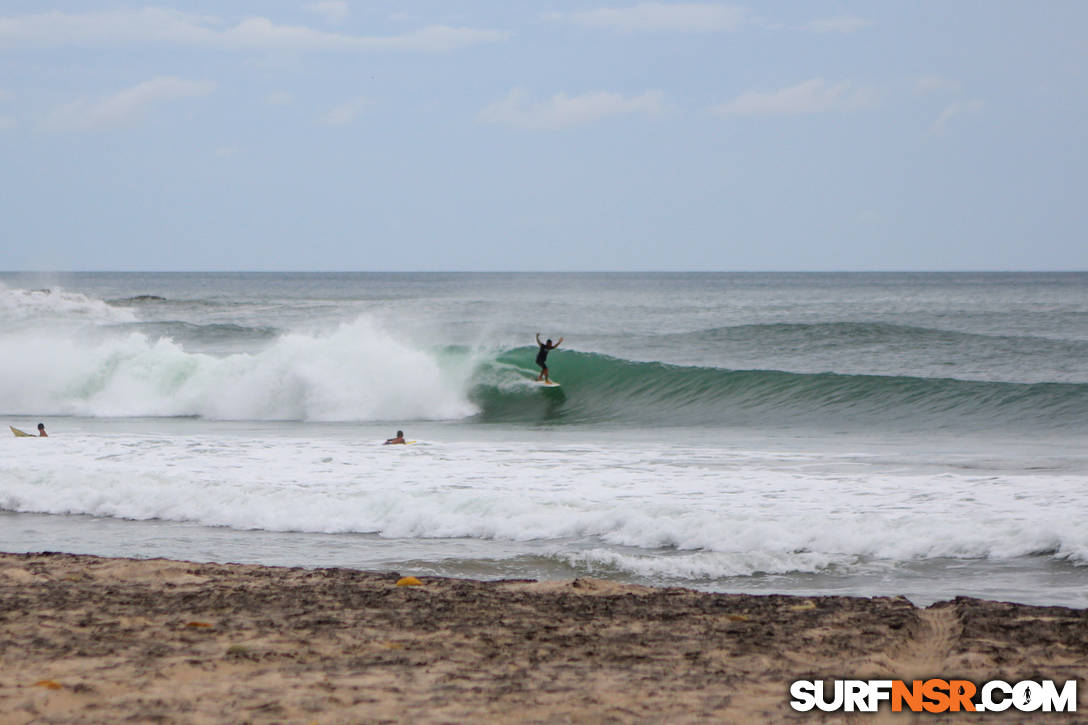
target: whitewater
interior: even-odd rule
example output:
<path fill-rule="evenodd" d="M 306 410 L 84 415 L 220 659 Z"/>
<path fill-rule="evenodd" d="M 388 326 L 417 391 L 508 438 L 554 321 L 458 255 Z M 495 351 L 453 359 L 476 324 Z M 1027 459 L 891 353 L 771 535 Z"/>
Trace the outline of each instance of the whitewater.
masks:
<path fill-rule="evenodd" d="M 213 274 L 89 273 L 47 275 L 0 274 L 0 410 L 6 423 L 28 430 L 45 421 L 50 439 L 0 438 L 0 550 L 70 552 L 308 566 L 336 566 L 479 578 L 592 576 L 711 590 L 905 595 L 922 604 L 957 594 L 1088 607 L 1088 532 L 1077 519 L 1088 500 L 1088 274 Z M 548 359 L 558 390 L 533 386 L 536 333 L 567 339 Z M 399 428 L 414 442 L 406 447 L 380 445 Z"/>

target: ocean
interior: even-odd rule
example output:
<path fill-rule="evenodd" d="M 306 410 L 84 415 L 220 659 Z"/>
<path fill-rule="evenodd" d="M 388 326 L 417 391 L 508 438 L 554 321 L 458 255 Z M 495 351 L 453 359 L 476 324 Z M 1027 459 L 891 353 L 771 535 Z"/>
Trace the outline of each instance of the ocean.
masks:
<path fill-rule="evenodd" d="M 644 274 L 264 273 L 0 273 L 0 421 L 30 431 L 43 421 L 48 440 L 0 437 L 0 549 L 302 566 L 331 566 L 486 579 L 599 577 L 633 583 L 749 593 L 904 595 L 919 604 L 964 595 L 1041 604 L 1088 605 L 1088 274 L 1078 273 L 648 273 Z M 535 333 L 564 342 L 548 359 L 558 389 L 534 386 Z M 382 446 L 400 428 L 411 445 Z"/>

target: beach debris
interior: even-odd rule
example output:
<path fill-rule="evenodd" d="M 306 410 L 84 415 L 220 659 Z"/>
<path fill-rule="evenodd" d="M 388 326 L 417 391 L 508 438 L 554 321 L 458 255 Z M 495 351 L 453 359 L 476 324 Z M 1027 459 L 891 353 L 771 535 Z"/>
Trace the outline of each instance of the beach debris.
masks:
<path fill-rule="evenodd" d="M 423 586 L 423 582 L 417 578 L 413 576 L 408 576 L 400 579 L 396 582 L 396 586 L 400 587 L 407 586 Z"/>
<path fill-rule="evenodd" d="M 52 690 L 58 690 L 63 689 L 63 685 L 51 679 L 44 679 L 38 681 L 33 684 L 34 687 L 41 687 Z"/>
<path fill-rule="evenodd" d="M 737 622 L 744 622 L 749 621 L 749 617 L 745 615 L 739 614 L 730 614 L 726 616 L 730 621 Z"/>
<path fill-rule="evenodd" d="M 201 621 L 191 621 L 184 625 L 188 628 L 211 628 L 214 626 L 210 623 Z"/>

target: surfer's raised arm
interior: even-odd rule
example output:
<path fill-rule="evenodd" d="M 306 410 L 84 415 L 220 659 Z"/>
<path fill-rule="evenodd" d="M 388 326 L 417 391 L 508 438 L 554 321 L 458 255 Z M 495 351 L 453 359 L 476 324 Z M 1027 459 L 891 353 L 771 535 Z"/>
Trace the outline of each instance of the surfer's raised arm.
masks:
<path fill-rule="evenodd" d="M 540 333 L 538 332 L 535 337 L 536 339 L 537 344 L 540 345 L 542 344 L 540 338 Z"/>
<path fill-rule="evenodd" d="M 563 337 L 559 337 L 557 342 L 551 347 L 556 348 L 563 342 L 564 338 Z"/>

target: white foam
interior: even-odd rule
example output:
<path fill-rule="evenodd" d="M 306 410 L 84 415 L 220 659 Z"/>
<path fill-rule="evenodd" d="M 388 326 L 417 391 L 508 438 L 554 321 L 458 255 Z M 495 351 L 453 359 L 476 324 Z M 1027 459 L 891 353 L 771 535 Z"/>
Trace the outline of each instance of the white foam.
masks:
<path fill-rule="evenodd" d="M 103 301 L 78 293 L 67 292 L 60 288 L 26 290 L 8 287 L 0 283 L 0 322 L 10 323 L 45 322 L 114 323 L 132 322 L 136 320 L 135 313 L 130 309 L 114 307 Z"/>
<path fill-rule="evenodd" d="M 616 573 L 639 576 L 656 580 L 670 580 L 685 582 L 762 574 L 817 573 L 835 565 L 847 567 L 857 563 L 857 557 L 851 555 L 761 550 L 725 553 L 719 552 L 699 552 L 664 556 L 659 554 L 632 555 L 601 548 L 594 548 L 577 552 L 557 554 L 557 558 L 572 566 L 587 570 L 589 574 L 598 576 Z"/>
<path fill-rule="evenodd" d="M 655 578 L 702 579 L 757 573 L 811 572 L 869 561 L 907 562 L 938 558 L 1010 559 L 1044 552 L 1079 563 L 1088 563 L 1088 533 L 1075 517 L 1088 503 L 1088 494 L 1078 476 L 1013 473 L 986 476 L 909 474 L 876 467 L 855 473 L 815 455 L 781 460 L 717 450 L 670 447 L 655 450 L 630 443 L 605 446 L 534 443 L 435 443 L 393 449 L 369 442 L 252 438 L 58 436 L 48 440 L 0 439 L 0 508 L 16 511 L 186 521 L 245 530 L 375 533 L 388 539 L 461 538 L 502 542 L 553 542 L 569 564 L 622 571 Z"/>
<path fill-rule="evenodd" d="M 432 353 L 408 346 L 364 317 L 323 334 L 292 333 L 259 352 L 219 357 L 189 352 L 169 338 L 152 339 L 140 333 L 51 331 L 39 329 L 15 331 L 0 335 L 0 409 L 37 415 L 132 416 L 199 416 L 214 419 L 349 421 L 412 419 L 455 419 L 473 414 L 476 408 L 466 399 L 467 370 L 443 370 Z"/>

